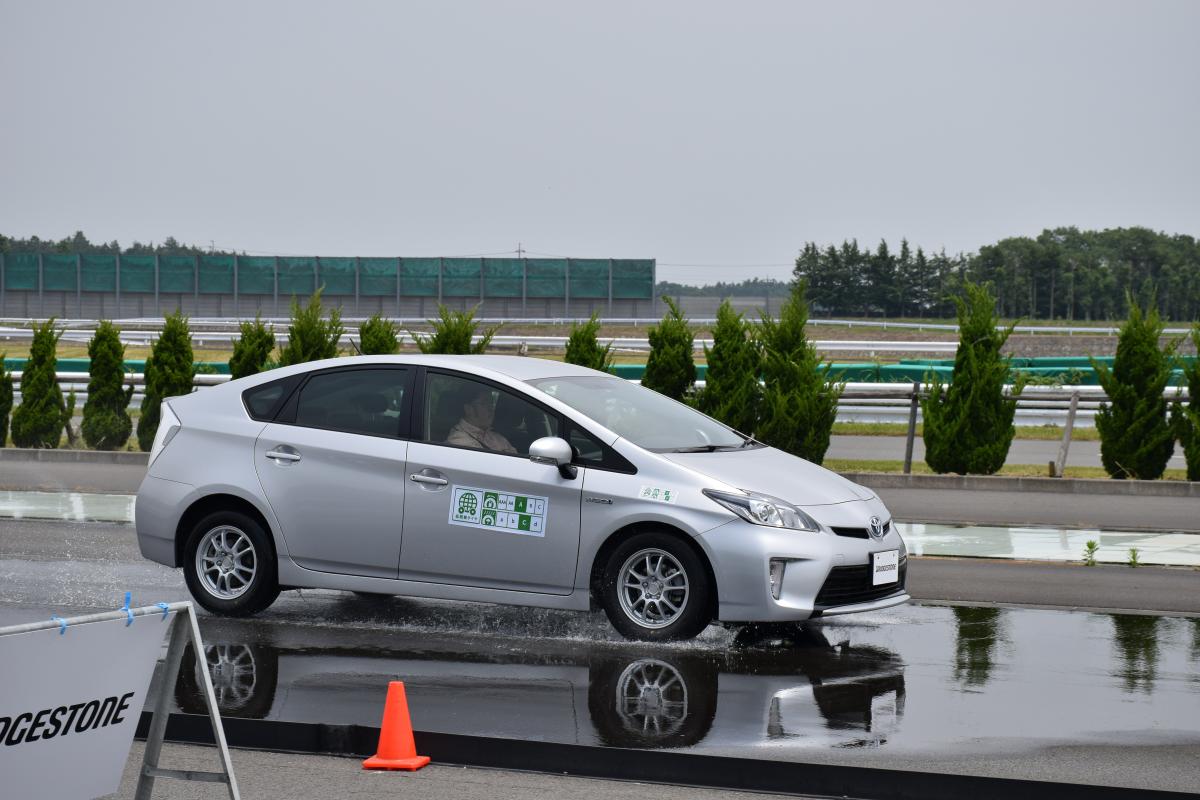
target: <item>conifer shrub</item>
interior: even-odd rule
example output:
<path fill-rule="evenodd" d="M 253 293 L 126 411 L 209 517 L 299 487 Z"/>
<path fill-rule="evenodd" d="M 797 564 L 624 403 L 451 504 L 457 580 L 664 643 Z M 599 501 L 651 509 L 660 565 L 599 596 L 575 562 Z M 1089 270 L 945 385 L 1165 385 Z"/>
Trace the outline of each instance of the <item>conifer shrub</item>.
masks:
<path fill-rule="evenodd" d="M 433 328 L 432 335 L 425 336 L 408 330 L 421 352 L 427 354 L 481 354 L 485 352 L 491 340 L 501 325 L 496 325 L 485 329 L 479 342 L 472 342 L 479 325 L 474 318 L 477 307 L 466 311 L 453 311 L 443 305 L 438 305 L 439 318 L 427 320 Z"/>
<path fill-rule="evenodd" d="M 112 450 L 123 448 L 128 441 L 132 430 L 132 422 L 127 409 L 133 393 L 133 386 L 125 387 L 124 355 L 125 349 L 119 338 L 119 330 L 108 320 L 100 322 L 88 346 L 88 354 L 90 359 L 88 393 L 83 410 L 82 435 L 89 449 Z"/>
<path fill-rule="evenodd" d="M 1129 315 L 1119 332 L 1116 355 L 1111 368 L 1093 359 L 1092 364 L 1100 384 L 1108 397 L 1108 402 L 1102 403 L 1094 421 L 1101 440 L 1101 462 L 1112 478 L 1153 480 L 1161 477 L 1173 451 L 1175 434 L 1168 416 L 1168 402 L 1163 394 L 1171 377 L 1174 345 L 1162 350 L 1158 344 L 1164 328 L 1157 310 L 1152 308 L 1149 314 L 1145 314 L 1134 298 L 1128 295 Z"/>
<path fill-rule="evenodd" d="M 260 315 L 256 315 L 253 321 L 244 321 L 239 324 L 240 337 L 234 344 L 229 364 L 232 380 L 259 373 L 268 369 L 270 356 L 275 348 L 275 340 L 273 332 L 262 323 Z"/>
<path fill-rule="evenodd" d="M 836 418 L 838 400 L 844 388 L 844 382 L 831 380 L 830 365 L 822 363 L 815 347 L 806 337 L 808 307 L 805 281 L 793 284 L 792 294 L 782 307 L 778 320 L 763 313 L 759 334 L 762 350 L 761 368 L 763 383 L 758 423 L 754 435 L 763 442 L 817 464 L 821 464 L 829 445 L 832 428 Z"/>
<path fill-rule="evenodd" d="M 671 298 L 663 296 L 668 309 L 661 321 L 649 330 L 648 335 L 651 349 L 641 384 L 676 400 L 683 400 L 692 389 L 697 378 L 693 353 L 694 341 L 691 329 L 679 306 Z"/>
<path fill-rule="evenodd" d="M 40 325 L 34 325 L 30 356 L 23 371 L 21 382 L 22 402 L 12 415 L 12 438 L 15 446 L 25 448 L 54 448 L 59 446 L 63 432 L 74 412 L 75 398 L 72 392 L 65 402 L 56 378 L 56 345 L 62 334 L 54 330 L 54 320 L 50 319 Z"/>
<path fill-rule="evenodd" d="M 1172 416 L 1176 434 L 1182 448 L 1186 463 L 1187 477 L 1188 481 L 1200 481 L 1200 322 L 1193 326 L 1190 335 L 1197 352 L 1197 356 L 1184 366 L 1183 371 L 1184 382 L 1188 390 L 1188 402 L 1186 406 L 1179 402 L 1175 403 Z"/>
<path fill-rule="evenodd" d="M 0 447 L 6 446 L 8 437 L 9 418 L 11 413 L 14 399 L 14 387 L 12 373 L 5 368 L 5 361 L 6 353 L 0 353 Z"/>
<path fill-rule="evenodd" d="M 1000 353 L 1013 328 L 998 329 L 994 298 L 987 286 L 964 282 L 962 296 L 953 298 L 957 308 L 959 339 L 950 385 L 946 386 L 934 375 L 928 396 L 921 401 L 926 462 L 935 473 L 994 474 L 1004 465 L 1015 431 L 1013 423 L 1017 400 L 1004 395 L 1004 387 L 1009 375 L 1009 359 Z M 1018 382 L 1014 393 L 1018 395 L 1022 384 Z"/>
<path fill-rule="evenodd" d="M 597 313 L 593 313 L 589 320 L 584 324 L 573 323 L 566 347 L 565 362 L 605 372 L 612 366 L 611 343 L 601 347 L 598 341 L 598 335 L 601 328 Z"/>
<path fill-rule="evenodd" d="M 359 330 L 360 337 L 359 348 L 363 355 L 385 355 L 396 354 L 399 350 L 398 333 L 395 323 L 377 313 L 363 323 Z"/>
<path fill-rule="evenodd" d="M 724 301 L 719 308 L 713 333 L 713 346 L 704 348 L 707 366 L 705 386 L 698 394 L 698 406 L 700 410 L 743 433 L 753 434 L 756 428 L 761 392 L 759 377 L 761 358 L 759 344 L 750 325 L 740 313 L 735 312 L 728 301 Z"/>
<path fill-rule="evenodd" d="M 147 360 L 144 379 L 145 392 L 137 427 L 137 439 L 141 450 L 148 452 L 151 448 L 161 417 L 161 403 L 165 398 L 188 394 L 193 390 L 195 370 L 191 340 L 187 318 L 178 310 L 165 318 L 162 333 L 152 346 L 151 355 Z"/>
<path fill-rule="evenodd" d="M 321 297 L 323 290 L 322 286 L 311 296 L 306 306 L 302 308 L 294 296 L 291 302 L 291 319 L 288 332 L 288 340 L 280 353 L 279 361 L 280 367 L 336 357 L 341 336 L 346 332 L 341 322 L 340 308 L 331 309 L 327 320 L 324 316 Z"/>

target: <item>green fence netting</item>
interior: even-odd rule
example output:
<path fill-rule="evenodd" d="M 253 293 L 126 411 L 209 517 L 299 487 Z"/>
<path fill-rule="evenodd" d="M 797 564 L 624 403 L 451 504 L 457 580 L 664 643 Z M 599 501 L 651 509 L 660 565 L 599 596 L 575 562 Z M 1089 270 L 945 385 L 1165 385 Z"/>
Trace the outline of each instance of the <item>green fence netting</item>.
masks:
<path fill-rule="evenodd" d="M 119 287 L 122 292 L 137 293 L 153 293 L 155 289 L 155 255 L 123 255 L 119 262 Z"/>
<path fill-rule="evenodd" d="M 441 259 L 435 258 L 402 258 L 400 263 L 401 273 L 401 295 L 408 297 L 438 297 L 438 278 Z"/>
<path fill-rule="evenodd" d="M 607 299 L 609 288 L 609 259 L 569 259 L 569 295 L 571 299 L 589 299 L 602 298 Z"/>
<path fill-rule="evenodd" d="M 20 253 L 4 254 L 4 286 L 6 290 L 23 291 L 36 291 L 38 287 L 38 258 L 37 254 Z"/>
<path fill-rule="evenodd" d="M 232 295 L 234 291 L 234 256 L 212 254 L 200 256 L 198 281 L 200 294 L 227 294 Z"/>
<path fill-rule="evenodd" d="M 75 291 L 77 282 L 77 257 L 73 254 L 43 254 L 43 289 L 50 291 Z"/>
<path fill-rule="evenodd" d="M 87 292 L 115 292 L 116 286 L 116 254 L 81 254 L 80 259 L 81 290 Z"/>
<path fill-rule="evenodd" d="M 655 260 L 612 259 L 613 293 L 614 299 L 653 300 Z"/>
<path fill-rule="evenodd" d="M 563 298 L 565 294 L 566 281 L 567 259 L 527 259 L 527 297 L 534 298 Z"/>
<path fill-rule="evenodd" d="M 480 258 L 443 258 L 442 263 L 442 297 L 458 297 L 479 298 L 482 290 L 481 277 L 482 263 Z"/>
<path fill-rule="evenodd" d="M 189 255 L 159 255 L 159 292 L 166 294 L 192 294 L 196 288 L 196 257 Z"/>
<path fill-rule="evenodd" d="M 359 291 L 361 296 L 379 296 L 394 297 L 397 293 L 397 282 L 400 264 L 400 258 L 358 258 L 360 272 L 359 277 Z"/>
<path fill-rule="evenodd" d="M 239 256 L 238 261 L 238 290 L 241 295 L 272 295 L 275 291 L 275 279 L 274 275 L 275 261 L 274 257 L 250 256 Z"/>
<path fill-rule="evenodd" d="M 316 288 L 316 259 L 308 257 L 279 257 L 277 261 L 278 269 L 278 292 L 281 297 L 289 297 L 294 296 L 302 299 L 312 295 Z M 327 287 L 324 294 L 331 294 Z"/>
<path fill-rule="evenodd" d="M 355 262 L 353 258 L 335 258 L 317 258 L 318 285 L 324 287 L 324 296 L 353 296 L 355 292 Z"/>
<path fill-rule="evenodd" d="M 154 293 L 156 285 L 160 293 L 222 295 L 226 294 L 306 296 L 322 285 L 326 295 L 354 296 L 356 285 L 361 296 L 476 298 L 528 298 L 543 299 L 607 299 L 610 287 L 614 299 L 652 300 L 655 261 L 618 259 L 414 258 L 286 257 L 217 255 L 137 255 L 48 253 L 41 255 L 42 288 L 48 291 L 75 291 L 77 287 L 88 292 Z M 38 290 L 39 254 L 9 253 L 4 256 L 4 289 L 16 291 Z"/>
<path fill-rule="evenodd" d="M 523 293 L 523 283 L 524 267 L 521 259 L 495 258 L 483 258 L 484 296 L 490 298 L 521 298 Z"/>

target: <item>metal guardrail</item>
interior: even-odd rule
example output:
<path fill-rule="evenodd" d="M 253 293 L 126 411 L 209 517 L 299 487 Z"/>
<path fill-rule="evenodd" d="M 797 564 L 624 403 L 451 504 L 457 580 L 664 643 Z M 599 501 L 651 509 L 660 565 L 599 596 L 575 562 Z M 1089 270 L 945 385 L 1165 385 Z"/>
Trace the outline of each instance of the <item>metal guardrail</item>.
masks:
<path fill-rule="evenodd" d="M 1017 397 L 1017 408 L 1014 424 L 1021 426 L 1061 425 L 1064 431 L 1057 459 L 1048 466 L 1052 477 L 1062 477 L 1074 428 L 1081 421 L 1089 428 L 1100 405 L 1108 399 L 1102 387 L 1089 385 L 1065 385 L 1061 386 L 1026 386 Z M 928 387 L 918 383 L 887 384 L 857 382 L 846 384 L 839 400 L 837 422 L 907 422 L 904 473 L 911 473 L 916 427 L 921 418 L 920 401 L 930 395 Z M 56 379 L 64 393 L 74 391 L 76 395 L 76 412 L 80 412 L 87 396 L 88 373 L 56 372 Z M 144 398 L 144 373 L 128 373 L 125 386 L 134 386 L 131 405 L 138 408 Z M 230 382 L 232 376 L 219 374 L 197 374 L 193 380 L 194 390 Z M 1168 401 L 1189 400 L 1187 387 L 1172 387 L 1163 393 Z M 1014 387 L 1009 384 L 1003 391 L 1011 397 Z M 14 380 L 19 383 L 22 372 L 13 372 Z M 20 403 L 20 392 L 15 392 L 14 403 Z M 705 381 L 696 381 L 697 389 L 705 385 Z"/>
<path fill-rule="evenodd" d="M 816 340 L 813 344 L 822 352 L 915 353 L 954 353 L 958 345 L 954 342 L 863 340 Z M 564 350 L 568 336 L 542 336 L 494 335 L 490 342 L 497 347 L 517 349 L 524 347 L 534 350 Z M 241 334 L 235 330 L 192 330 L 191 341 L 199 347 L 213 342 L 230 346 Z M 636 337 L 602 338 L 600 344 L 611 344 L 616 352 L 648 352 L 650 347 L 649 339 Z M 156 330 L 122 329 L 120 339 L 125 345 L 148 346 L 161 334 Z M 64 330 L 60 341 L 85 345 L 92 337 L 94 331 L 80 326 L 68 326 Z M 33 338 L 31 329 L 0 326 L 0 340 L 24 341 Z M 359 338 L 358 328 L 349 327 L 339 342 L 346 350 L 353 350 Z M 713 340 L 708 338 L 694 339 L 694 351 L 698 353 L 713 345 Z M 277 345 L 284 345 L 288 339 L 285 327 L 282 331 L 276 326 L 274 334 Z M 401 344 L 415 344 L 415 338 L 402 330 L 397 336 Z M 473 336 L 473 341 L 480 341 L 482 336 Z"/>
<path fill-rule="evenodd" d="M 907 330 L 957 333 L 958 326 L 950 323 L 893 321 L 879 320 L 810 318 L 807 324 L 815 326 L 891 330 Z M 1069 325 L 1019 325 L 1014 328 L 1015 332 L 1024 334 L 1117 335 L 1120 326 L 1079 326 Z M 476 317 L 477 321 L 484 324 L 541 325 L 565 326 L 586 321 L 586 318 L 556 317 Z M 189 323 L 193 329 L 225 327 L 235 331 L 240 320 L 232 318 L 211 318 L 191 317 Z M 604 325 L 626 325 L 647 326 L 659 323 L 660 318 L 630 317 L 603 317 L 598 320 Z M 126 328 L 162 326 L 162 317 L 145 317 L 114 320 L 118 327 Z M 95 327 L 99 320 L 62 318 L 57 320 L 60 324 L 70 327 Z M 44 322 L 45 318 L 0 318 L 0 326 L 20 326 L 35 322 Z M 428 317 L 392 318 L 400 326 L 428 325 Z M 289 318 L 263 318 L 264 323 L 285 329 L 290 322 Z M 692 325 L 715 325 L 716 318 L 689 318 Z M 1164 335 L 1181 335 L 1189 332 L 1190 328 L 1165 328 Z M 365 321 L 366 317 L 344 317 L 343 321 L 351 326 Z"/>

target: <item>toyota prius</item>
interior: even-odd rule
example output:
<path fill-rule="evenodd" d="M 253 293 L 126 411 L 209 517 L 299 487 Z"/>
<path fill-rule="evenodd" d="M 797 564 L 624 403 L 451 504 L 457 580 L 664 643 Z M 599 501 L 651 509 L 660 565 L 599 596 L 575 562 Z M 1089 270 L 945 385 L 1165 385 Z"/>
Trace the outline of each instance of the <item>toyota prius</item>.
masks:
<path fill-rule="evenodd" d="M 411 356 L 344 357 L 281 368 L 166 401 L 134 515 L 142 555 L 182 571 L 196 602 L 216 614 L 242 616 L 264 611 L 282 590 L 312 587 L 382 594 L 580 610 L 600 606 L 621 635 L 646 640 L 690 639 L 711 623 L 787 622 L 880 609 L 905 602 L 906 548 L 885 506 L 873 492 L 798 457 L 776 450 L 687 406 L 624 379 L 578 366 L 522 356 Z"/>

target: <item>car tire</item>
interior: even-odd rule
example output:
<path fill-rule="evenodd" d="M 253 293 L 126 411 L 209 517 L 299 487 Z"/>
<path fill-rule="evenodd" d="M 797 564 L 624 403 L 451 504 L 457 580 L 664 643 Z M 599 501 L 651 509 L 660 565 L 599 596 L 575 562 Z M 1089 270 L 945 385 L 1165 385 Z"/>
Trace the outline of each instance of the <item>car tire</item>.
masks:
<path fill-rule="evenodd" d="M 614 628 L 626 638 L 647 641 L 667 641 L 689 639 L 700 633 L 711 621 L 713 589 L 705 565 L 692 547 L 674 535 L 661 532 L 647 532 L 632 536 L 615 548 L 606 562 L 600 588 L 600 602 Z"/>
<path fill-rule="evenodd" d="M 210 612 L 226 616 L 250 616 L 269 607 L 279 594 L 276 557 L 268 534 L 257 520 L 243 513 L 231 510 L 211 513 L 197 522 L 189 533 L 184 552 L 183 568 L 188 589 L 197 603 Z"/>

